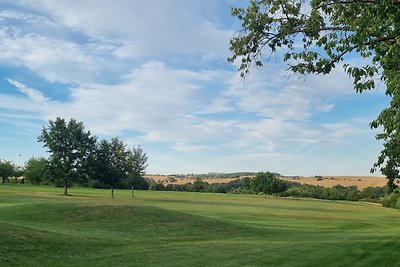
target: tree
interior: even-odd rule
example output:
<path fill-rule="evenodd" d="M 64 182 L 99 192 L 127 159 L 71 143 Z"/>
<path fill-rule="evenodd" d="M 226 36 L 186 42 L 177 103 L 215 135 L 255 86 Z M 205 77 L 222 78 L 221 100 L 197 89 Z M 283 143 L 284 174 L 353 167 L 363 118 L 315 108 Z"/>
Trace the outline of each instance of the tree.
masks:
<path fill-rule="evenodd" d="M 261 172 L 257 173 L 253 181 L 253 188 L 255 192 L 259 193 L 263 192 L 266 198 L 267 193 L 268 194 L 272 194 L 285 191 L 284 190 L 283 185 L 280 183 L 283 181 L 281 181 L 277 178 L 275 174 L 268 172 Z"/>
<path fill-rule="evenodd" d="M 381 112 L 377 119 L 370 124 L 371 128 L 382 128 L 382 132 L 375 137 L 379 140 L 383 140 L 384 147 L 370 172 L 380 170 L 388 179 L 388 187 L 393 190 L 396 186 L 393 182 L 395 178 L 399 176 L 400 158 L 400 65 L 398 61 L 400 57 L 400 0 L 353 0 L 349 1 L 335 0 L 250 0 L 249 6 L 245 8 L 232 8 L 232 15 L 236 16 L 242 23 L 242 29 L 236 36 L 231 39 L 230 48 L 233 54 L 227 61 L 241 60 L 239 69 L 242 76 L 246 76 L 253 62 L 256 66 L 263 66 L 264 52 L 268 51 L 272 54 L 278 51 L 283 54 L 283 60 L 289 63 L 289 71 L 300 74 L 327 74 L 349 56 L 356 54 L 371 61 L 361 66 L 354 66 L 347 63 L 343 65 L 348 75 L 353 78 L 354 89 L 358 92 L 373 89 L 380 78 L 386 85 L 386 95 L 391 97 L 390 105 Z"/>
<path fill-rule="evenodd" d="M 128 170 L 127 159 L 128 161 L 128 153 L 125 149 L 125 145 L 122 141 L 117 138 L 113 138 L 110 142 L 106 140 L 102 140 L 97 146 L 94 164 L 95 168 L 94 172 L 94 176 L 96 180 L 111 187 L 111 193 L 112 199 L 114 196 L 114 189 L 120 185 L 123 179 L 127 176 Z"/>
<path fill-rule="evenodd" d="M 39 185 L 41 182 L 49 180 L 48 179 L 48 160 L 43 157 L 39 157 L 37 158 L 31 157 L 27 162 L 25 167 L 24 174 L 25 178 L 27 179 L 33 184 Z"/>
<path fill-rule="evenodd" d="M 207 191 L 207 189 L 209 185 L 207 182 L 202 181 L 202 179 L 198 178 L 196 178 L 194 182 L 189 187 L 189 191 L 196 192 L 203 192 Z"/>
<path fill-rule="evenodd" d="M 147 189 L 149 186 L 147 182 L 144 178 L 143 176 L 148 165 L 147 161 L 148 159 L 147 155 L 143 151 L 143 150 L 139 145 L 136 149 L 134 146 L 132 150 L 129 150 L 129 169 L 130 175 L 132 182 L 132 198 L 134 195 L 134 189 Z"/>
<path fill-rule="evenodd" d="M 95 147 L 96 137 L 91 135 L 90 131 L 86 131 L 82 122 L 78 122 L 74 119 L 71 119 L 68 123 L 63 119 L 58 117 L 55 121 L 49 120 L 49 123 L 47 127 L 43 127 L 42 134 L 38 137 L 38 141 L 44 143 L 44 147 L 47 147 L 50 154 L 49 161 L 49 171 L 52 179 L 64 185 L 64 195 L 67 195 L 68 186 L 70 186 L 72 182 L 84 181 L 88 179 L 91 160 Z"/>
<path fill-rule="evenodd" d="M 0 175 L 3 185 L 8 179 L 8 178 L 13 176 L 14 174 L 15 169 L 14 165 L 11 161 L 1 160 L 0 161 Z"/>

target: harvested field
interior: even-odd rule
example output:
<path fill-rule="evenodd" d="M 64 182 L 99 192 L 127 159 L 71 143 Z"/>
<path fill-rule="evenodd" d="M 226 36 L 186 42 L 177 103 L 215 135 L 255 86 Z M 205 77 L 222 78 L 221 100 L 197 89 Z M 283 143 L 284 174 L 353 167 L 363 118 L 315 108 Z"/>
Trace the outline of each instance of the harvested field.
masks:
<path fill-rule="evenodd" d="M 379 176 L 323 176 L 319 179 L 313 176 L 314 177 L 283 177 L 284 180 L 293 182 L 297 182 L 303 184 L 318 185 L 326 187 L 332 187 L 336 185 L 349 186 L 357 186 L 357 188 L 361 190 L 367 187 L 372 186 L 385 186 L 387 181 L 385 177 Z M 168 184 L 182 184 L 193 183 L 195 180 L 195 178 L 179 178 L 171 176 L 161 175 L 154 175 L 145 177 L 153 180 L 157 182 L 161 182 L 165 185 Z M 207 178 L 201 180 L 210 184 L 215 183 L 227 183 L 231 181 L 237 178 Z"/>
<path fill-rule="evenodd" d="M 294 179 L 295 178 L 283 178 L 288 181 L 298 182 L 302 184 L 318 185 L 326 187 L 332 187 L 336 185 L 349 186 L 357 186 L 357 188 L 361 190 L 367 187 L 372 186 L 378 186 L 380 187 L 386 185 L 387 181 L 385 177 L 377 176 L 323 176 L 318 179 L 315 177 L 302 177 Z"/>

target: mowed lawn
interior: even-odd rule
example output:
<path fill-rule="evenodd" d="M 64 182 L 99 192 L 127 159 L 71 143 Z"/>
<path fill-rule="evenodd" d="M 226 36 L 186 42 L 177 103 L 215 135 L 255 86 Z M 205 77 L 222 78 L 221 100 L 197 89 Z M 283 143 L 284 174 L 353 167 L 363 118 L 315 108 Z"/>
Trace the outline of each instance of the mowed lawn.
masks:
<path fill-rule="evenodd" d="M 61 196 L 62 188 L 22 185 L 0 185 L 0 266 L 400 266 L 400 211 L 366 203 L 315 200 L 309 199 L 287 199 L 252 195 L 210 194 L 200 193 L 137 191 L 132 199 L 130 191 L 116 190 L 114 199 L 110 198 L 109 190 L 74 188 L 70 189 L 71 196 Z"/>

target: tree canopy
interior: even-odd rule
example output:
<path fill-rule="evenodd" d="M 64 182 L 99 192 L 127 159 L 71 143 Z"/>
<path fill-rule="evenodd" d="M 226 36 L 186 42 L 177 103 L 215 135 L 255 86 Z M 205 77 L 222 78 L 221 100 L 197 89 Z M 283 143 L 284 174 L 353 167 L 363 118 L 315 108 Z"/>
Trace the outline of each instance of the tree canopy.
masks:
<path fill-rule="evenodd" d="M 114 188 L 116 188 L 128 174 L 127 167 L 128 153 L 125 148 L 125 144 L 117 138 L 113 138 L 111 141 L 103 140 L 99 143 L 97 145 L 96 151 L 94 157 L 94 166 L 93 175 L 95 179 L 102 183 L 111 187 L 112 197 L 113 197 Z"/>
<path fill-rule="evenodd" d="M 27 162 L 25 167 L 24 174 L 25 178 L 31 182 L 32 183 L 37 185 L 44 181 L 48 181 L 48 160 L 43 157 L 37 157 L 39 158 L 31 157 Z"/>
<path fill-rule="evenodd" d="M 2 179 L 2 183 L 4 184 L 6 180 L 10 177 L 14 175 L 15 170 L 15 166 L 14 165 L 11 161 L 1 160 L 0 161 L 0 178 Z"/>
<path fill-rule="evenodd" d="M 129 171 L 132 182 L 132 189 L 142 189 L 149 186 L 146 184 L 148 183 L 144 180 L 143 176 L 148 165 L 147 161 L 148 159 L 147 155 L 140 146 L 136 147 L 133 147 L 132 150 L 129 150 Z"/>
<path fill-rule="evenodd" d="M 67 195 L 68 187 L 77 182 L 82 185 L 89 185 L 101 188 L 111 187 L 112 197 L 115 188 L 125 188 L 132 187 L 132 193 L 134 188 L 139 189 L 148 189 L 148 183 L 143 176 L 145 172 L 148 157 L 141 147 L 131 149 L 127 149 L 123 141 L 116 137 L 111 139 L 110 141 L 106 140 L 97 141 L 97 137 L 86 131 L 83 122 L 77 122 L 74 118 L 67 122 L 61 118 L 57 118 L 54 121 L 50 120 L 47 126 L 43 127 L 41 135 L 38 137 L 38 141 L 43 142 L 50 155 L 48 160 L 41 158 L 31 158 L 27 163 L 25 174 L 28 179 L 32 182 L 38 184 L 44 180 L 52 180 L 56 185 L 64 185 L 64 194 Z"/>
<path fill-rule="evenodd" d="M 49 161 L 49 169 L 51 177 L 64 185 L 64 194 L 67 195 L 67 189 L 70 183 L 88 179 L 89 173 L 89 166 L 92 161 L 91 157 L 95 148 L 96 141 L 96 137 L 91 135 L 90 131 L 86 131 L 82 122 L 78 122 L 74 119 L 72 119 L 67 123 L 63 118 L 56 118 L 55 121 L 50 120 L 47 127 L 43 127 L 42 134 L 38 137 L 38 141 L 44 143 L 44 147 L 47 147 L 50 154 Z"/>
<path fill-rule="evenodd" d="M 380 170 L 388 179 L 388 185 L 394 189 L 393 181 L 399 175 L 400 159 L 400 132 L 400 62 L 400 0 L 352 0 L 348 1 L 338 0 L 250 0 L 248 8 L 232 8 L 232 15 L 236 16 L 242 23 L 242 28 L 235 37 L 231 39 L 230 48 L 233 53 L 227 60 L 232 62 L 239 59 L 241 75 L 246 76 L 253 64 L 260 67 L 269 56 L 279 51 L 283 56 L 283 60 L 288 63 L 288 70 L 300 74 L 329 74 L 337 65 L 342 65 L 349 76 L 353 78 L 354 88 L 357 92 L 373 89 L 379 83 L 383 82 L 386 86 L 386 95 L 391 97 L 390 105 L 381 112 L 377 119 L 370 124 L 372 128 L 382 128 L 383 132 L 377 135 L 377 139 L 384 141 L 384 147 L 371 171 Z M 366 63 L 358 65 L 351 65 L 347 59 L 354 54 L 364 58 Z"/>
<path fill-rule="evenodd" d="M 272 194 L 285 191 L 285 185 L 284 181 L 279 180 L 275 174 L 270 172 L 261 172 L 257 173 L 253 181 L 253 187 L 255 192 L 259 193 L 263 192 L 266 196 L 268 194 Z"/>

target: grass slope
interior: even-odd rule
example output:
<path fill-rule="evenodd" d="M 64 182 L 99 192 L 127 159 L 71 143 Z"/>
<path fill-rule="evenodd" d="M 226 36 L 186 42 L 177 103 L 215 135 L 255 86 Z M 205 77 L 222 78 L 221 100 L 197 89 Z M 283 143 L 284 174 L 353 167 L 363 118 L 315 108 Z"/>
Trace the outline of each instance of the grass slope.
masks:
<path fill-rule="evenodd" d="M 78 188 L 71 189 L 72 196 L 66 197 L 60 195 L 61 189 L 46 187 L 0 185 L 0 266 L 322 266 L 396 266 L 398 259 L 397 252 L 400 248 L 400 229 L 399 225 L 400 211 L 363 203 L 323 201 L 318 200 L 265 198 L 253 195 L 230 195 L 172 192 L 139 191 L 133 200 L 129 191 L 116 191 L 116 199 L 110 199 L 110 191 Z"/>

